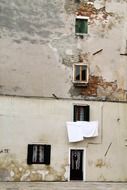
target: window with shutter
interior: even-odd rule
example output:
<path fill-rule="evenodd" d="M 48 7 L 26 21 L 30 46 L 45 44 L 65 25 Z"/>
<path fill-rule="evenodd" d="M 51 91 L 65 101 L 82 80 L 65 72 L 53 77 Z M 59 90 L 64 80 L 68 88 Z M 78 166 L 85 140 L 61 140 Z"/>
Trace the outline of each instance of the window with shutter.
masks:
<path fill-rule="evenodd" d="M 50 163 L 51 146 L 51 145 L 34 144 L 29 144 L 28 147 L 27 162 L 27 164 L 45 164 L 49 165 Z"/>
<path fill-rule="evenodd" d="M 90 113 L 89 109 L 90 111 L 89 105 L 74 105 L 74 116 L 73 120 L 76 121 L 89 121 L 90 117 L 89 111 Z"/>
<path fill-rule="evenodd" d="M 75 31 L 76 35 L 82 36 L 88 33 L 88 17 L 82 16 L 77 16 L 75 22 Z"/>

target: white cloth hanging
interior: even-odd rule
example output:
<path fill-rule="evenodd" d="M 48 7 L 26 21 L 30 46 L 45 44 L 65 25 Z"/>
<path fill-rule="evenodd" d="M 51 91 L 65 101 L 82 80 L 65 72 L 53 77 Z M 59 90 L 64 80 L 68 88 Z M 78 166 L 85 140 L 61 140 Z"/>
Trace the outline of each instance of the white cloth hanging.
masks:
<path fill-rule="evenodd" d="M 82 133 L 83 137 L 88 137 L 86 138 L 90 137 L 94 137 L 98 136 L 98 121 L 93 121 L 89 122 L 85 121 L 79 121 L 75 122 L 78 123 L 78 124 L 81 128 L 82 129 Z"/>
<path fill-rule="evenodd" d="M 79 121 L 75 122 L 66 122 L 67 129 L 69 142 L 76 142 L 81 141 L 85 138 L 84 137 L 88 138 L 90 137 L 94 137 L 98 136 L 98 121 L 93 121 L 89 122 L 85 121 Z"/>
<path fill-rule="evenodd" d="M 67 129 L 69 142 L 75 142 L 82 141 L 83 140 L 82 129 L 78 124 L 77 122 L 66 122 Z"/>

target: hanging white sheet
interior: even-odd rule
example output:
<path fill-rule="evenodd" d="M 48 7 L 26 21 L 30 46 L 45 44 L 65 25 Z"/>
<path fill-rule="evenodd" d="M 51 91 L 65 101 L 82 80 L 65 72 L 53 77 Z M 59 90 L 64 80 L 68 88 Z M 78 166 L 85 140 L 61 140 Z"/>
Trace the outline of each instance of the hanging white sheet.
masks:
<path fill-rule="evenodd" d="M 78 124 L 77 122 L 67 122 L 66 125 L 67 125 L 67 129 L 69 142 L 75 142 L 82 141 L 83 140 L 82 129 Z"/>
<path fill-rule="evenodd" d="M 66 122 L 67 129 L 69 142 L 76 142 L 81 141 L 85 138 L 94 137 L 98 136 L 98 121 L 93 121 L 89 122 L 85 121 L 78 121 L 76 122 Z"/>
<path fill-rule="evenodd" d="M 78 121 L 75 123 L 79 123 L 78 124 L 82 130 L 82 133 L 83 137 L 88 137 L 86 138 L 90 137 L 94 137 L 98 136 L 98 121 L 93 121 L 89 122 L 85 121 Z"/>

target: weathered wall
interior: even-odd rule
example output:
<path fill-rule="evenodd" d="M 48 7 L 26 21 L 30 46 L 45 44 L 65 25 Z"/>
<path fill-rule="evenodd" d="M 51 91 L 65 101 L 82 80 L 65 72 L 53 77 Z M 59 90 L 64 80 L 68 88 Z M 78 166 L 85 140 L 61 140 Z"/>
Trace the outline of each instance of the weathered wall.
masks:
<path fill-rule="evenodd" d="M 127 133 L 126 125 L 127 121 L 126 113 L 127 111 L 127 104 L 115 103 L 80 101 L 45 99 L 31 99 L 8 97 L 0 97 L 0 123 L 1 127 L 0 134 L 0 181 L 45 181 L 61 181 L 68 180 L 69 172 L 68 174 L 69 160 L 69 148 L 86 148 L 86 159 L 85 157 L 86 167 L 85 171 L 86 175 L 86 181 L 127 181 L 127 167 L 126 163 L 127 149 L 126 145 Z M 76 143 L 69 143 L 66 128 L 66 121 L 73 121 L 73 105 L 78 103 L 90 105 L 90 116 L 91 120 L 99 120 L 99 137 L 84 140 L 84 141 Z M 49 166 L 43 165 L 27 165 L 27 145 L 33 143 L 51 144 L 51 163 Z M 110 149 L 108 148 L 111 143 Z"/>
<path fill-rule="evenodd" d="M 14 95 L 51 97 L 53 93 L 60 97 L 88 97 L 110 100 L 126 100 L 127 78 L 126 72 L 127 68 L 127 57 L 119 54 L 126 52 L 126 38 L 127 28 L 126 23 L 127 16 L 126 1 L 122 0 L 117 1 L 115 0 L 95 0 L 93 4 L 87 4 L 86 1 L 54 0 L 56 1 L 32 0 L 23 1 L 17 0 L 6 0 L 0 1 L 0 82 L 0 93 Z M 89 83 L 87 88 L 74 88 L 72 81 L 72 65 L 79 62 L 84 62 L 88 64 L 90 70 Z M 75 37 L 75 15 L 78 14 L 89 16 L 89 20 L 88 35 L 82 39 Z M 102 48 L 104 50 L 99 53 L 94 55 L 94 53 Z"/>

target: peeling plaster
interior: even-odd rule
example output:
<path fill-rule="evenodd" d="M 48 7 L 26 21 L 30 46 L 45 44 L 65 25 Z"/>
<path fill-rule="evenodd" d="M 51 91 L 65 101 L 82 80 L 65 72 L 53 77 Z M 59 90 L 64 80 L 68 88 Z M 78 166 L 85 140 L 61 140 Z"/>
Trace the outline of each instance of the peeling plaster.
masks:
<path fill-rule="evenodd" d="M 66 180 L 64 176 L 67 171 L 66 170 L 66 165 L 64 170 L 63 167 L 64 167 L 63 165 L 60 171 L 56 171 L 53 167 L 44 165 L 39 165 L 37 166 L 33 165 L 29 166 L 23 163 L 21 163 L 17 161 L 13 158 L 12 161 L 10 158 L 8 159 L 5 158 L 0 160 L 0 181 L 64 181 Z"/>
<path fill-rule="evenodd" d="M 83 87 L 76 87 L 72 86 L 69 91 L 72 97 L 75 96 L 82 96 L 88 98 L 93 96 L 94 97 L 104 100 L 115 100 L 113 101 L 122 100 L 126 100 L 126 93 L 124 89 L 119 89 L 117 85 L 117 81 L 109 82 L 108 82 L 100 76 L 91 76 L 93 75 L 89 76 L 89 81 L 87 86 Z"/>

